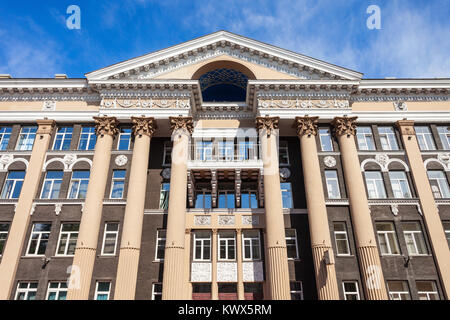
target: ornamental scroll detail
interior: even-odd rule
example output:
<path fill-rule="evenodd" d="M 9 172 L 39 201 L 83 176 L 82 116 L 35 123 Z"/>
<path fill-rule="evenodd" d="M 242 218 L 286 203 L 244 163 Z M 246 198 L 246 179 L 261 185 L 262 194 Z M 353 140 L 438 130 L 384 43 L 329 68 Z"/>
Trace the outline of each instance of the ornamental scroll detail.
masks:
<path fill-rule="evenodd" d="M 127 109 L 144 108 L 171 109 L 190 109 L 190 103 L 189 99 L 143 99 L 139 98 L 135 99 L 119 99 L 115 98 L 113 99 L 103 99 L 101 102 L 101 107 L 109 109 L 112 108 L 123 108 Z"/>
<path fill-rule="evenodd" d="M 298 99 L 294 100 L 258 100 L 258 108 L 298 108 L 302 109 L 319 108 L 329 108 L 346 109 L 350 107 L 348 100 L 339 100 L 335 99 L 331 100 L 300 100 Z"/>

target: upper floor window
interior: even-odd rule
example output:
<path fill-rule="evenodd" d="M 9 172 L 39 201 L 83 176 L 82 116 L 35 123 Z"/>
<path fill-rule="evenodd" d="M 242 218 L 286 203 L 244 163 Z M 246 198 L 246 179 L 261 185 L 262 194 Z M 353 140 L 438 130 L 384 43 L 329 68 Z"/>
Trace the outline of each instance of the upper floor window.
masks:
<path fill-rule="evenodd" d="M 230 140 L 220 140 L 222 141 L 218 141 L 218 150 L 219 160 L 222 161 L 233 161 L 234 159 L 234 141 Z"/>
<path fill-rule="evenodd" d="M 167 210 L 168 208 L 169 201 L 170 187 L 170 183 L 162 183 L 161 186 L 160 195 L 160 199 L 159 208 L 162 209 Z"/>
<path fill-rule="evenodd" d="M 328 194 L 328 198 L 333 199 L 337 199 L 341 198 L 340 190 L 339 185 L 338 175 L 336 170 L 325 170 L 325 176 Z"/>
<path fill-rule="evenodd" d="M 329 128 L 322 128 L 320 129 L 319 130 L 319 135 L 321 146 L 321 150 L 324 151 L 333 151 L 333 144 L 331 135 L 330 130 Z"/>
<path fill-rule="evenodd" d="M 380 249 L 382 255 L 396 255 L 400 254 L 400 252 L 394 227 L 393 223 L 389 222 L 376 222 L 376 228 Z"/>
<path fill-rule="evenodd" d="M 288 145 L 287 141 L 280 141 L 279 144 L 279 165 L 289 165 L 289 156 Z"/>
<path fill-rule="evenodd" d="M 357 134 L 356 134 L 358 145 L 359 150 L 376 150 L 375 146 L 371 127 L 367 126 L 360 126 L 362 127 L 357 127 Z"/>
<path fill-rule="evenodd" d="M 25 176 L 25 171 L 10 171 L 5 181 L 1 196 L 2 199 L 18 199 L 21 191 Z"/>
<path fill-rule="evenodd" d="M 288 259 L 298 259 L 299 257 L 298 247 L 297 240 L 297 233 L 295 229 L 286 229 L 285 231 L 286 241 L 287 253 Z"/>
<path fill-rule="evenodd" d="M 41 199 L 57 199 L 59 198 L 60 190 L 63 179 L 63 171 L 47 171 L 45 179 L 43 185 L 41 193 Z"/>
<path fill-rule="evenodd" d="M 72 137 L 73 131 L 73 127 L 59 127 L 57 130 L 53 147 L 53 150 L 60 150 L 58 151 L 65 150 L 69 150 L 70 148 Z"/>
<path fill-rule="evenodd" d="M 77 241 L 79 232 L 79 223 L 63 223 L 61 226 L 61 230 L 58 243 L 57 254 L 58 255 L 70 256 L 74 255 Z"/>
<path fill-rule="evenodd" d="M 105 223 L 104 236 L 103 235 L 102 255 L 110 255 L 112 256 L 116 254 L 116 250 L 118 239 L 119 227 L 119 223 L 112 223 L 108 222 L 110 223 Z"/>
<path fill-rule="evenodd" d="M 198 160 L 205 161 L 209 161 L 213 160 L 213 149 L 214 149 L 212 141 L 197 141 L 196 144 L 196 155 L 195 159 Z"/>
<path fill-rule="evenodd" d="M 76 170 L 72 172 L 72 177 L 69 189 L 69 194 L 68 198 L 71 199 L 85 199 L 86 197 L 88 185 L 89 183 L 90 171 L 80 170 Z"/>
<path fill-rule="evenodd" d="M 7 223 L 0 223 L 0 257 L 3 253 L 4 247 L 6 243 L 7 238 L 9 229 L 9 224 Z"/>
<path fill-rule="evenodd" d="M 94 298 L 96 300 L 109 300 L 110 298 L 110 296 L 111 282 L 106 282 L 101 281 L 103 282 L 97 282 L 96 284 L 96 288 Z"/>
<path fill-rule="evenodd" d="M 428 254 L 424 238 L 420 224 L 417 222 L 404 222 L 403 225 L 403 230 L 405 238 L 407 248 L 409 255 L 424 255 Z"/>
<path fill-rule="evenodd" d="M 45 253 L 50 235 L 51 225 L 50 223 L 35 223 L 33 226 L 32 231 L 29 242 L 27 251 L 27 255 L 45 255 Z"/>
<path fill-rule="evenodd" d="M 368 197 L 371 199 L 387 198 L 384 184 L 381 172 L 377 171 L 367 171 L 365 173 L 364 171 L 368 193 Z"/>
<path fill-rule="evenodd" d="M 416 281 L 416 285 L 419 297 L 419 300 L 440 300 L 436 284 L 434 281 Z"/>
<path fill-rule="evenodd" d="M 157 237 L 155 255 L 155 259 L 156 261 L 160 261 L 164 259 L 165 248 L 166 240 L 166 230 L 157 230 Z"/>
<path fill-rule="evenodd" d="M 260 236 L 259 230 L 246 230 L 242 232 L 243 257 L 244 260 L 259 260 L 261 259 L 261 255 Z"/>
<path fill-rule="evenodd" d="M 345 300 L 360 300 L 360 297 L 358 283 L 357 281 L 345 281 L 342 283 L 343 287 L 343 291 Z"/>
<path fill-rule="evenodd" d="M 394 128 L 390 126 L 385 126 L 387 127 L 378 127 L 379 134 L 382 148 L 384 150 L 399 150 L 399 148 Z"/>
<path fill-rule="evenodd" d="M 27 127 L 22 127 L 21 130 L 16 148 L 16 150 L 27 151 L 32 150 L 37 130 L 37 127 L 33 126 L 25 126 Z"/>
<path fill-rule="evenodd" d="M 212 202 L 211 191 L 206 189 L 203 189 L 196 192 L 195 207 L 196 208 L 200 208 L 211 209 L 212 207 Z"/>
<path fill-rule="evenodd" d="M 347 232 L 346 226 L 345 222 L 335 222 L 333 223 L 334 227 L 334 233 L 337 252 L 337 255 L 349 255 L 351 254 L 350 249 Z"/>
<path fill-rule="evenodd" d="M 67 283 L 65 282 L 49 282 L 49 283 L 46 300 L 66 300 L 67 294 Z"/>
<path fill-rule="evenodd" d="M 258 146 L 256 142 L 257 141 L 239 141 L 238 144 L 238 157 L 239 161 L 250 160 L 257 160 L 258 156 Z"/>
<path fill-rule="evenodd" d="M 235 232 L 233 231 L 220 231 L 218 234 L 218 240 L 219 260 L 234 260 L 236 256 L 235 254 L 236 252 L 236 245 Z"/>
<path fill-rule="evenodd" d="M 403 171 L 389 171 L 389 176 L 392 188 L 393 193 L 395 198 L 410 198 L 412 197 L 407 177 L 405 172 Z"/>
<path fill-rule="evenodd" d="M 131 140 L 131 128 L 122 128 L 120 129 L 118 145 L 117 150 L 130 150 Z"/>
<path fill-rule="evenodd" d="M 80 138 L 78 148 L 80 150 L 94 150 L 95 148 L 97 138 L 95 130 L 95 127 L 91 126 L 83 126 L 81 129 Z"/>
<path fill-rule="evenodd" d="M 0 127 L 0 151 L 6 150 L 8 146 L 12 130 L 12 128 L 10 127 Z"/>
<path fill-rule="evenodd" d="M 124 194 L 124 188 L 125 182 L 126 170 L 113 170 L 112 184 L 111 189 L 111 193 L 110 198 L 113 199 L 122 199 Z"/>
<path fill-rule="evenodd" d="M 450 222 L 443 222 L 443 225 L 446 237 L 449 247 L 450 249 Z"/>
<path fill-rule="evenodd" d="M 435 144 L 433 138 L 430 128 L 427 126 L 416 126 L 415 128 L 417 140 L 420 148 L 422 150 L 436 150 Z"/>
<path fill-rule="evenodd" d="M 304 299 L 303 292 L 302 282 L 300 281 L 291 281 L 290 284 L 290 290 L 291 300 L 302 300 Z"/>
<path fill-rule="evenodd" d="M 208 231 L 199 231 L 194 233 L 194 260 L 197 261 L 210 261 L 211 257 L 211 233 Z"/>
<path fill-rule="evenodd" d="M 450 150 L 450 133 L 449 126 L 439 126 L 438 128 L 437 126 L 438 133 L 444 150 Z"/>
<path fill-rule="evenodd" d="M 289 209 L 293 208 L 292 188 L 291 183 L 281 183 L 281 187 L 282 201 L 283 208 L 285 208 Z"/>
<path fill-rule="evenodd" d="M 36 282 L 19 282 L 18 285 L 15 297 L 15 300 L 35 300 L 36 298 L 38 283 Z"/>
<path fill-rule="evenodd" d="M 407 283 L 406 281 L 387 281 L 388 290 L 389 292 L 389 296 L 390 300 L 411 300 L 410 295 Z"/>
<path fill-rule="evenodd" d="M 241 194 L 241 208 L 250 208 L 255 209 L 253 208 L 258 208 L 258 200 L 257 191 L 255 190 L 243 190 Z"/>
<path fill-rule="evenodd" d="M 235 195 L 234 190 L 219 190 L 218 195 L 218 208 L 235 208 Z"/>
<path fill-rule="evenodd" d="M 170 141 L 166 141 L 165 143 L 164 141 L 163 159 L 163 165 L 170 165 L 172 160 L 172 142 Z"/>
<path fill-rule="evenodd" d="M 441 198 L 450 198 L 450 189 L 448 183 L 447 177 L 443 171 L 433 170 L 428 170 L 427 173 L 428 177 L 434 197 L 438 199 Z"/>
<path fill-rule="evenodd" d="M 154 283 L 152 287 L 152 300 L 162 300 L 162 283 Z"/>

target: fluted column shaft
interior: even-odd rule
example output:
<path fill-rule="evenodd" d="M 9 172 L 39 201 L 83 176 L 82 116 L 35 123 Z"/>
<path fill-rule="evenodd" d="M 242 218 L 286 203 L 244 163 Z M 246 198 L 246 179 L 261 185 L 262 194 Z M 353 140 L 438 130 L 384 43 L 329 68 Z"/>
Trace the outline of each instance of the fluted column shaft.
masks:
<path fill-rule="evenodd" d="M 190 138 L 193 128 L 192 118 L 188 117 L 175 117 L 170 118 L 172 130 L 172 138 L 173 142 L 169 202 L 166 237 L 166 242 L 163 279 L 163 292 L 162 296 L 163 300 L 178 300 L 183 299 L 186 285 L 188 281 L 183 270 L 186 220 L 187 180 L 187 170 L 188 150 Z"/>
<path fill-rule="evenodd" d="M 114 300 L 133 300 L 135 297 L 141 242 L 147 179 L 147 173 L 151 138 L 156 128 L 154 118 L 140 118 L 132 117 L 133 125 L 133 131 L 135 139 L 129 181 L 122 236 L 116 282 Z"/>
<path fill-rule="evenodd" d="M 211 267 L 212 272 L 211 277 L 211 299 L 214 300 L 219 300 L 218 289 L 217 275 L 218 253 L 218 230 L 213 228 L 212 233 L 212 241 L 211 245 L 212 245 Z"/>
<path fill-rule="evenodd" d="M 339 300 L 339 295 L 334 260 L 334 255 L 332 247 L 326 206 L 321 177 L 321 173 L 317 151 L 316 143 L 317 127 L 318 117 L 307 117 L 296 118 L 295 126 L 300 140 L 302 163 L 307 204 L 311 243 L 318 295 L 320 300 Z M 329 265 L 325 261 L 325 256 L 327 251 L 330 259 Z"/>
<path fill-rule="evenodd" d="M 355 142 L 354 137 L 356 133 L 356 117 L 339 117 L 334 119 L 333 123 L 334 127 L 334 132 L 339 142 L 345 178 L 347 185 L 353 229 L 355 233 L 356 240 L 356 244 L 365 293 L 368 300 L 387 300 L 387 294 L 376 240 L 372 222 L 363 179 L 360 169 L 360 165 Z"/>
<path fill-rule="evenodd" d="M 19 261 L 21 256 L 30 219 L 30 213 L 37 191 L 42 172 L 42 169 L 51 138 L 52 133 L 55 123 L 53 120 L 37 120 L 38 128 L 30 160 L 17 204 L 13 219 L 6 244 L 1 261 L 0 268 L 0 300 L 5 300 L 9 299 L 12 290 Z"/>
<path fill-rule="evenodd" d="M 267 237 L 266 241 L 267 249 L 267 256 L 269 267 L 269 271 L 268 276 L 270 284 L 271 300 L 290 300 L 290 287 L 284 223 L 281 193 L 279 172 L 278 155 L 278 118 L 260 117 L 257 120 L 257 125 L 260 132 L 260 139 L 263 163 L 265 211 Z"/>
<path fill-rule="evenodd" d="M 242 229 L 237 229 L 236 232 L 237 242 L 236 240 L 237 260 L 237 277 L 238 281 L 237 286 L 238 292 L 238 300 L 245 300 L 245 293 L 243 277 L 243 256 L 242 251 L 243 253 L 242 233 Z"/>
<path fill-rule="evenodd" d="M 417 141 L 414 128 L 414 121 L 408 120 L 397 121 L 397 127 L 399 128 L 410 165 L 412 175 L 421 204 L 424 221 L 427 228 L 437 266 L 443 285 L 443 290 L 447 299 L 450 299 L 450 252 L 443 227 L 434 198 L 423 161 L 422 156 Z"/>
<path fill-rule="evenodd" d="M 72 272 L 67 297 L 68 300 L 87 300 L 89 297 L 90 286 L 92 281 L 92 276 L 95 259 L 103 206 L 103 202 L 107 180 L 112 146 L 114 138 L 118 131 L 117 127 L 118 123 L 117 119 L 113 117 L 95 117 L 97 139 L 87 192 L 82 216 L 80 225 L 79 234 L 72 266 Z"/>

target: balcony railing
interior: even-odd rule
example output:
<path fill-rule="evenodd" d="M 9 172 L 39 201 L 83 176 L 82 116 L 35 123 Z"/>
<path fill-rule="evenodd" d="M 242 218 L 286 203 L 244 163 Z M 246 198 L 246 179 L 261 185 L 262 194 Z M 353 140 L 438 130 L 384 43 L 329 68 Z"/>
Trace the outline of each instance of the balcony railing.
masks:
<path fill-rule="evenodd" d="M 207 143 L 203 142 L 193 143 L 190 146 L 190 154 L 189 159 L 193 161 L 208 162 L 243 162 L 256 161 L 260 159 L 259 144 L 246 142 L 236 144 L 232 143 L 228 144 L 218 144 L 213 142 Z"/>

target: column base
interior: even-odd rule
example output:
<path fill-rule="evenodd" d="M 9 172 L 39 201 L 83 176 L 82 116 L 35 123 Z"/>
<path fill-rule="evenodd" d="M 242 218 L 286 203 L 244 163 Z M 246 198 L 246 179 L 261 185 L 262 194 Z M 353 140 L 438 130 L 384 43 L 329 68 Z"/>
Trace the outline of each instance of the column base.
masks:
<path fill-rule="evenodd" d="M 269 275 L 271 299 L 274 300 L 291 300 L 290 293 L 290 288 L 289 275 L 287 255 L 286 247 L 282 246 L 275 247 L 268 247 L 267 250 L 269 266 Z"/>
<path fill-rule="evenodd" d="M 120 251 L 117 275 L 115 289 L 114 300 L 134 300 L 135 298 L 137 279 L 138 267 L 139 263 L 140 249 L 127 247 L 128 248 L 121 248 Z"/>
<path fill-rule="evenodd" d="M 318 295 L 319 300 L 339 300 L 339 294 L 334 263 L 332 264 L 325 264 L 325 254 L 327 250 L 331 258 L 335 258 L 332 255 L 334 254 L 331 247 L 323 245 L 312 245 L 312 251 L 315 270 L 316 276 L 316 283 Z"/>

